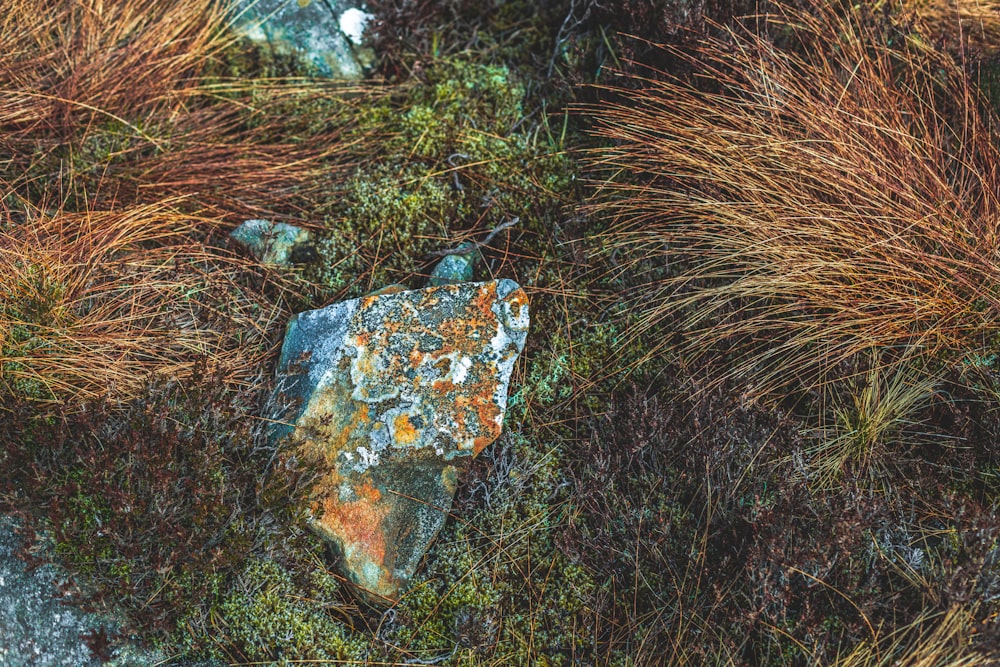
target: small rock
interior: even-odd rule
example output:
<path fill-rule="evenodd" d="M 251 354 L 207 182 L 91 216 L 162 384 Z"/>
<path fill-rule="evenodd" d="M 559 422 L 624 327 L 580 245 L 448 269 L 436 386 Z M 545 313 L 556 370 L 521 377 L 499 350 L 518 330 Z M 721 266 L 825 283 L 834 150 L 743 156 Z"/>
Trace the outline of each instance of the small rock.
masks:
<path fill-rule="evenodd" d="M 428 281 L 428 286 L 430 287 L 448 284 L 453 284 L 470 281 L 473 277 L 475 265 L 479 259 L 480 255 L 474 244 L 464 243 L 458 248 L 469 250 L 466 252 L 447 255 L 440 260 L 433 270 Z"/>
<path fill-rule="evenodd" d="M 284 223 L 273 223 L 266 220 L 254 219 L 245 221 L 230 234 L 230 238 L 261 262 L 269 264 L 288 265 L 297 260 L 309 247 L 309 234 L 307 230 Z"/>
<path fill-rule="evenodd" d="M 157 652 L 144 650 L 134 645 L 121 646 L 114 649 L 109 661 L 102 660 L 93 649 L 94 639 L 107 633 L 114 636 L 117 622 L 106 616 L 86 611 L 71 603 L 75 601 L 70 594 L 62 590 L 69 580 L 65 572 L 52 562 L 31 568 L 17 556 L 22 541 L 16 532 L 16 523 L 11 517 L 0 515 L 0 665 L 7 667 L 96 667 L 103 664 L 113 667 L 147 667 L 164 664 L 164 656 Z M 43 551 L 43 557 L 51 557 L 51 553 Z"/>
<path fill-rule="evenodd" d="M 353 45 L 360 44 L 364 29 L 372 16 L 341 0 L 242 0 L 237 6 L 235 29 L 252 41 L 268 45 L 281 53 L 301 53 L 320 75 L 341 79 L 358 79 L 362 77 L 366 55 Z"/>
<path fill-rule="evenodd" d="M 516 359 L 523 347 L 529 322 L 527 297 L 513 280 L 487 281 L 407 291 L 386 291 L 299 314 L 289 324 L 279 362 L 279 399 L 294 406 L 284 425 L 275 430 L 274 437 L 290 436 L 300 455 L 321 474 L 313 499 L 314 529 L 336 549 L 346 576 L 370 601 L 396 601 L 446 519 L 459 480 L 471 460 L 499 436 L 506 407 L 509 380 Z"/>

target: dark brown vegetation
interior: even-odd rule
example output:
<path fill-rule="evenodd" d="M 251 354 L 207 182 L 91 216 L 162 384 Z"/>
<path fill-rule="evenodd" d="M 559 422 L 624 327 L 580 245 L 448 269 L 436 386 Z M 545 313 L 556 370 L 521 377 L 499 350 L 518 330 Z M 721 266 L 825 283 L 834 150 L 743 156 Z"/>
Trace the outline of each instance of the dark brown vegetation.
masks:
<path fill-rule="evenodd" d="M 583 481 L 609 489 L 581 529 L 599 534 L 622 530 L 635 539 L 635 552 L 599 547 L 624 591 L 609 630 L 644 638 L 633 650 L 685 660 L 751 664 L 989 664 L 996 645 L 995 587 L 996 490 L 989 467 L 996 454 L 994 350 L 1000 321 L 995 296 L 998 217 L 997 143 L 992 112 L 963 69 L 893 7 L 813 2 L 771 6 L 744 24 L 669 51 L 669 58 L 687 63 L 679 74 L 630 63 L 623 85 L 604 88 L 595 132 L 611 144 L 596 151 L 589 164 L 609 177 L 594 209 L 611 218 L 605 238 L 618 284 L 632 286 L 629 341 L 648 357 L 633 368 L 643 378 L 658 378 L 651 387 L 620 394 L 606 432 L 598 431 L 583 455 Z M 672 499 L 672 512 L 643 513 L 655 497 Z M 634 508 L 631 521 L 616 519 L 619 507 Z M 671 530 L 657 529 L 657 518 L 670 517 Z"/>
<path fill-rule="evenodd" d="M 211 656 L 231 664 L 990 665 L 998 645 L 998 450 L 997 293 L 1000 205 L 993 113 L 973 85 L 979 63 L 935 50 L 955 45 L 890 2 L 766 5 L 723 1 L 373 1 L 384 82 L 350 87 L 300 78 L 295 62 L 233 40 L 212 1 L 18 2 L 0 20 L 0 392 L 0 509 L 16 513 L 71 568 L 90 603 L 124 612 L 125 628 L 178 657 Z M 303 529 L 299 504 L 309 477 L 264 437 L 272 360 L 287 314 L 392 282 L 421 286 L 438 249 L 481 238 L 516 218 L 485 247 L 476 278 L 515 277 L 532 298 L 532 331 L 515 380 L 504 437 L 482 454 L 458 494 L 454 513 L 401 604 L 384 614 L 351 600 L 318 542 Z M 233 254 L 223 240 L 235 223 L 256 216 L 307 224 L 319 240 L 317 261 L 283 274 Z M 598 101 L 575 116 L 564 107 L 573 98 Z M 937 5 L 916 7 L 926 20 L 949 15 Z M 581 171 L 597 186 L 584 207 Z M 107 655 L 109 637 L 93 637 L 95 651 Z"/>

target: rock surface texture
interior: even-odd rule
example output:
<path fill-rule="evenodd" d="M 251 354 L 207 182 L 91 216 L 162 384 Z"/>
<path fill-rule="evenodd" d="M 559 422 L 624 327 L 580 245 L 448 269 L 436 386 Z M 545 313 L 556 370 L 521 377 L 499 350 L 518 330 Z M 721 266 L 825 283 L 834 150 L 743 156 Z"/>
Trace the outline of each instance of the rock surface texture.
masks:
<path fill-rule="evenodd" d="M 371 16 L 343 0 L 240 0 L 235 21 L 235 28 L 252 41 L 268 45 L 279 52 L 302 54 L 321 75 L 344 79 L 357 79 L 363 76 L 363 62 L 371 56 L 359 47 L 362 31 Z"/>
<path fill-rule="evenodd" d="M 279 363 L 279 399 L 291 407 L 275 437 L 290 436 L 303 459 L 322 473 L 313 497 L 314 527 L 339 553 L 344 574 L 371 600 L 396 600 L 446 519 L 460 477 L 472 458 L 499 436 L 506 407 L 508 384 L 515 361 L 523 347 L 529 322 L 527 297 L 515 282 L 501 281 L 447 285 L 412 291 L 392 289 L 295 316 L 289 324 Z"/>
<path fill-rule="evenodd" d="M 296 261 L 296 256 L 303 253 L 309 246 L 310 236 L 307 230 L 284 223 L 275 223 L 260 219 L 251 219 L 244 222 L 231 232 L 230 238 L 261 262 L 269 264 L 288 265 Z"/>
<path fill-rule="evenodd" d="M 117 623 L 97 613 L 86 612 L 73 604 L 74 598 L 68 591 L 73 589 L 66 574 L 52 562 L 31 568 L 17 556 L 22 544 L 16 532 L 16 522 L 9 517 L 0 515 L 0 665 L 7 667 L 145 667 L 170 664 L 180 667 L 179 663 L 168 663 L 161 654 L 131 645 L 119 646 L 108 659 L 99 658 L 91 647 L 94 638 L 105 632 L 114 637 Z M 39 555 L 44 559 L 53 555 L 43 550 Z"/>

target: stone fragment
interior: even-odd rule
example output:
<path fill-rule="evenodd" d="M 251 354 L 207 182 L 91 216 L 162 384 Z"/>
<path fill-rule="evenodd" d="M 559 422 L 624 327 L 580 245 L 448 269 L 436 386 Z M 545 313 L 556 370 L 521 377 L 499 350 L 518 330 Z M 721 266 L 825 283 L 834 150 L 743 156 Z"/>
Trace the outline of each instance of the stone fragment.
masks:
<path fill-rule="evenodd" d="M 167 659 L 162 653 L 131 643 L 115 646 L 109 660 L 102 660 L 88 645 L 88 639 L 105 635 L 117 637 L 121 624 L 111 616 L 94 611 L 84 611 L 84 600 L 71 592 L 78 589 L 66 571 L 56 563 L 56 556 L 50 548 L 50 539 L 26 546 L 17 532 L 17 521 L 10 516 L 0 514 L 0 664 L 4 667 L 150 667 L 164 664 Z M 21 552 L 27 547 L 33 551 L 42 546 L 35 554 L 36 562 L 30 565 L 22 559 Z"/>
<path fill-rule="evenodd" d="M 459 479 L 471 460 L 499 436 L 506 407 L 509 380 L 516 359 L 523 347 L 529 322 L 528 305 L 524 292 L 510 279 L 483 283 L 468 283 L 408 291 L 386 291 L 296 315 L 289 324 L 279 362 L 279 400 L 291 408 L 273 437 L 290 437 L 301 458 L 321 474 L 312 499 L 313 527 L 338 552 L 345 575 L 369 600 L 396 601 L 447 517 Z"/>
<path fill-rule="evenodd" d="M 304 56 L 320 75 L 341 79 L 360 79 L 363 75 L 364 62 L 372 58 L 359 47 L 365 26 L 372 16 L 343 0 L 239 0 L 234 26 L 237 31 L 252 41 L 268 45 L 280 53 L 298 53 Z"/>
<path fill-rule="evenodd" d="M 474 244 L 465 243 L 458 247 L 468 252 L 447 255 L 440 260 L 433 270 L 428 281 L 428 287 L 465 282 L 472 279 L 475 265 L 479 259 L 480 255 Z"/>
<path fill-rule="evenodd" d="M 309 245 L 309 232 L 299 227 L 283 223 L 273 223 L 267 220 L 253 219 L 242 223 L 230 234 L 230 238 L 261 262 L 268 264 L 288 265 L 305 255 Z"/>

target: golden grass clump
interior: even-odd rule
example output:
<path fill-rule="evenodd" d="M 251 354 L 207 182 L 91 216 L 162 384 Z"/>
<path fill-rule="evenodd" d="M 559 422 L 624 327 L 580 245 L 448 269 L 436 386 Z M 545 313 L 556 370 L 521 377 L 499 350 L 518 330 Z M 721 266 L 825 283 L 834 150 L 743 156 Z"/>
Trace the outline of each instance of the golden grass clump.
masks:
<path fill-rule="evenodd" d="M 968 48 L 977 56 L 989 58 L 1000 52 L 1000 3 L 996 0 L 903 0 L 902 5 L 904 10 L 914 13 L 925 25 L 929 33 L 950 49 L 960 50 Z"/>
<path fill-rule="evenodd" d="M 609 180 L 597 208 L 615 218 L 605 242 L 638 265 L 656 258 L 672 267 L 671 275 L 647 282 L 636 300 L 643 317 L 637 335 L 682 314 L 686 350 L 700 354 L 723 346 L 735 354 L 730 373 L 750 378 L 750 393 L 761 396 L 780 388 L 821 386 L 837 366 L 874 353 L 880 359 L 908 357 L 919 368 L 931 357 L 951 362 L 996 346 L 1000 325 L 1000 159 L 991 120 L 963 71 L 950 59 L 907 31 L 897 31 L 888 17 L 817 0 L 805 11 L 777 3 L 774 13 L 757 18 L 767 34 L 737 28 L 703 40 L 693 54 L 675 54 L 696 64 L 700 77 L 692 82 L 663 72 L 631 76 L 627 86 L 605 89 L 608 100 L 595 108 L 597 134 L 613 143 L 592 157 L 593 166 L 627 176 Z"/>
<path fill-rule="evenodd" d="M 125 122 L 168 107 L 177 93 L 193 83 L 192 78 L 210 54 L 221 46 L 220 30 L 224 24 L 224 4 L 213 0 L 173 0 L 151 3 L 92 0 L 65 3 L 34 0 L 15 0 L 5 4 L 0 31 L 0 123 L 7 129 L 2 140 L 6 147 L 26 142 L 41 132 L 62 131 L 67 135 L 92 122 L 103 122 L 110 118 Z"/>
<path fill-rule="evenodd" d="M 335 84 L 321 85 L 303 80 L 241 80 L 224 77 L 226 57 L 244 48 L 227 28 L 232 3 L 221 0 L 169 0 L 162 2 L 88 0 L 70 3 L 14 0 L 0 21 L 0 163 L 13 187 L 34 201 L 56 198 L 58 207 L 109 208 L 121 201 L 151 203 L 180 195 L 188 198 L 188 208 L 246 217 L 291 212 L 302 214 L 302 198 L 343 166 L 350 147 L 340 136 L 358 90 Z M 297 112 L 316 115 L 315 105 L 323 103 L 328 127 L 311 130 L 309 143 L 303 141 L 295 126 Z"/>
<path fill-rule="evenodd" d="M 354 143 L 344 137 L 361 91 L 297 79 L 227 79 L 227 58 L 238 57 L 241 46 L 227 29 L 232 3 L 219 0 L 170 0 L 154 3 L 132 0 L 60 2 L 13 0 L 0 18 L 0 321 L 0 385 L 4 391 L 36 399 L 92 398 L 111 390 L 129 395 L 156 372 L 182 378 L 202 356 L 230 371 L 235 383 L 254 376 L 286 296 L 274 275 L 267 299 L 261 294 L 262 274 L 246 261 L 218 248 L 227 230 L 249 216 L 308 223 L 310 203 L 350 161 Z"/>
<path fill-rule="evenodd" d="M 41 400 L 96 397 L 112 390 L 120 396 L 135 392 L 154 374 L 184 378 L 203 357 L 226 368 L 242 368 L 232 381 L 250 378 L 269 347 L 266 332 L 280 313 L 239 276 L 248 269 L 247 261 L 200 244 L 193 234 L 203 231 L 204 221 L 185 216 L 163 203 L 108 212 L 36 214 L 27 224 L 8 226 L 0 233 L 0 381 L 3 392 Z"/>

